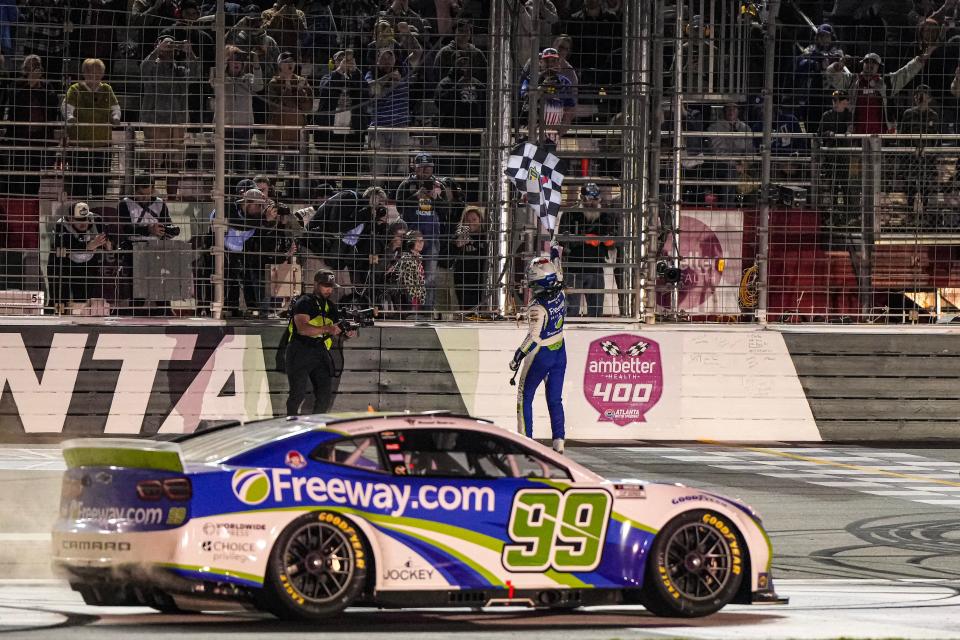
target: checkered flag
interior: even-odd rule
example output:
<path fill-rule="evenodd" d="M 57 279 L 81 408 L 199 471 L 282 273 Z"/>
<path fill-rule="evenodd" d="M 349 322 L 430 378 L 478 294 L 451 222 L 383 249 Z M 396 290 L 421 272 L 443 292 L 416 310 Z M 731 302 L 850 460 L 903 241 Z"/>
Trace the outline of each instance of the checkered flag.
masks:
<path fill-rule="evenodd" d="M 611 341 L 602 341 L 601 346 L 602 350 L 609 355 L 616 357 L 622 355 L 622 353 L 619 347 L 615 342 Z"/>
<path fill-rule="evenodd" d="M 562 184 L 566 168 L 566 162 L 555 155 L 531 143 L 520 143 L 511 152 L 505 174 L 513 179 L 516 187 L 526 195 L 528 205 L 536 211 L 544 229 L 555 234 L 562 196 Z"/>
<path fill-rule="evenodd" d="M 627 354 L 635 357 L 643 354 L 647 349 L 649 345 L 647 343 L 640 341 L 628 348 Z"/>

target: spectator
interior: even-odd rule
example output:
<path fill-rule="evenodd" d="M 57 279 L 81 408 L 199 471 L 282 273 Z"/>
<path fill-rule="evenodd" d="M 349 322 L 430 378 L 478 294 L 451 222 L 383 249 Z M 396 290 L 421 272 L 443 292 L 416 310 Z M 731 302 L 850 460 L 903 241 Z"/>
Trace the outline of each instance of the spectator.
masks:
<path fill-rule="evenodd" d="M 397 204 L 401 217 L 409 229 L 421 231 L 424 241 L 422 252 L 427 290 L 423 305 L 424 309 L 432 311 L 436 299 L 437 279 L 442 239 L 450 236 L 444 232 L 450 221 L 449 208 L 454 196 L 446 186 L 434 176 L 417 181 L 406 180 L 398 190 Z M 432 162 L 426 154 L 419 154 L 417 162 L 419 172 L 427 168 L 421 165 L 425 162 Z M 398 197 L 403 194 L 403 198 Z"/>
<path fill-rule="evenodd" d="M 157 42 L 162 30 L 170 27 L 177 21 L 178 7 L 176 0 L 134 0 L 128 24 L 131 28 L 130 36 L 138 41 L 141 49 L 137 58 L 142 59 L 148 51 L 147 47 Z"/>
<path fill-rule="evenodd" d="M 400 33 L 402 39 L 411 52 L 398 66 L 393 49 L 383 49 L 378 52 L 376 68 L 364 76 L 371 95 L 371 117 L 369 125 L 367 144 L 372 153 L 371 168 L 375 180 L 382 180 L 386 176 L 393 176 L 403 173 L 406 163 L 406 154 L 410 145 L 409 133 L 405 131 L 382 130 L 385 128 L 402 128 L 410 125 L 410 85 L 412 77 L 422 58 L 422 50 L 416 39 L 408 31 Z"/>
<path fill-rule="evenodd" d="M 439 123 L 442 129 L 459 129 L 459 131 L 444 131 L 439 134 L 440 147 L 454 153 L 451 165 L 452 173 L 458 180 L 466 178 L 468 200 L 475 200 L 478 194 L 477 181 L 480 169 L 480 154 L 482 134 L 461 130 L 468 129 L 483 129 L 486 125 L 486 88 L 483 82 L 472 74 L 472 68 L 469 56 L 463 55 L 456 60 L 448 75 L 441 79 L 436 92 L 436 100 L 440 118 Z"/>
<path fill-rule="evenodd" d="M 365 89 L 362 75 L 357 66 L 352 49 L 336 52 L 334 58 L 335 68 L 321 79 L 318 88 L 319 108 L 315 122 L 321 127 L 327 128 L 314 132 L 314 141 L 319 149 L 319 164 L 318 171 L 329 179 L 333 176 L 339 176 L 345 189 L 355 187 L 356 180 L 349 177 L 361 175 L 361 169 L 358 155 L 362 146 L 362 107 Z"/>
<path fill-rule="evenodd" d="M 564 34 L 560 34 L 552 41 L 552 47 L 556 49 L 559 56 L 558 75 L 565 77 L 569 80 L 571 85 L 574 89 L 574 96 L 576 96 L 579 79 L 575 69 L 569 61 L 570 54 L 573 50 L 574 41 L 569 35 Z"/>
<path fill-rule="evenodd" d="M 483 217 L 480 209 L 476 207 L 467 207 L 463 212 L 460 222 L 456 230 L 450 249 L 454 279 L 457 296 L 461 309 L 467 311 L 477 310 L 482 303 L 487 269 L 488 248 L 483 229 Z"/>
<path fill-rule="evenodd" d="M 905 182 L 909 208 L 913 212 L 916 197 L 919 193 L 921 206 L 924 210 L 928 203 L 928 195 L 935 189 L 937 180 L 937 167 L 935 157 L 926 152 L 927 147 L 937 146 L 938 140 L 937 136 L 940 132 L 940 116 L 931 106 L 931 91 L 928 85 L 920 85 L 913 92 L 914 106 L 904 111 L 900 121 L 898 133 L 920 135 L 920 139 L 908 141 L 914 150 L 906 160 Z M 922 223 L 932 222 L 933 217 L 921 216 Z"/>
<path fill-rule="evenodd" d="M 272 265 L 286 263 L 297 250 L 297 244 L 293 239 L 286 227 L 287 220 L 282 216 L 276 204 L 268 199 L 262 211 L 262 219 L 256 232 L 250 243 L 253 257 L 247 256 L 247 268 L 255 269 L 265 281 L 269 281 L 268 269 Z M 284 307 L 284 300 L 280 298 L 270 298 L 263 301 L 258 309 L 263 313 L 277 312 Z"/>
<path fill-rule="evenodd" d="M 51 278 L 51 296 L 56 304 L 79 301 L 102 297 L 102 267 L 106 252 L 113 252 L 113 240 L 97 226 L 96 217 L 85 202 L 76 202 L 68 214 L 57 220 L 51 236 L 51 249 L 48 265 L 48 274 Z"/>
<path fill-rule="evenodd" d="M 723 118 L 711 124 L 707 132 L 723 134 L 743 133 L 747 135 L 739 136 L 723 135 L 709 137 L 710 152 L 716 156 L 748 156 L 754 153 L 750 127 L 740 119 L 738 104 L 731 102 L 723 106 Z M 725 182 L 718 186 L 718 192 L 723 196 L 722 200 L 727 205 L 732 204 L 735 187 L 732 183 L 736 180 L 742 181 L 750 175 L 748 158 L 735 158 L 728 160 L 718 160 L 714 166 L 714 178 Z"/>
<path fill-rule="evenodd" d="M 105 64 L 100 59 L 86 59 L 82 66 L 83 81 L 71 85 L 67 91 L 63 106 L 70 145 L 88 148 L 83 150 L 74 150 L 69 154 L 72 174 L 67 193 L 75 196 L 83 194 L 92 199 L 103 199 L 106 188 L 106 175 L 110 167 L 110 155 L 108 149 L 112 140 L 112 127 L 120 123 L 121 114 L 118 101 L 110 85 L 101 81 L 105 72 Z"/>
<path fill-rule="evenodd" d="M 515 52 L 515 65 L 519 67 L 522 61 L 532 60 L 537 54 L 550 40 L 551 30 L 560 20 L 556 5 L 550 0 L 539 0 L 539 13 L 534 15 L 537 0 L 527 0 L 519 1 L 517 26 L 511 45 L 511 51 Z M 533 33 L 537 34 L 536 40 L 531 47 L 531 37 Z"/>
<path fill-rule="evenodd" d="M 555 37 L 551 44 L 551 48 L 557 51 L 559 58 L 557 65 L 557 74 L 568 79 L 573 90 L 574 99 L 576 98 L 579 82 L 579 78 L 576 71 L 568 61 L 569 55 L 573 47 L 573 39 L 564 33 Z M 525 63 L 522 70 L 522 77 L 527 78 L 529 75 L 531 61 L 529 58 Z"/>
<path fill-rule="evenodd" d="M 273 190 L 273 182 L 268 176 L 260 174 L 262 175 L 257 175 L 253 178 L 254 186 L 253 188 L 258 189 L 268 201 L 271 200 L 271 193 Z"/>
<path fill-rule="evenodd" d="M 11 60 L 16 50 L 14 43 L 13 33 L 18 21 L 18 14 L 17 3 L 13 0 L 0 0 L 0 72 L 4 71 L 7 67 L 7 59 Z"/>
<path fill-rule="evenodd" d="M 196 0 L 181 0 L 179 18 L 171 28 L 164 31 L 164 35 L 171 35 L 176 41 L 189 43 L 194 54 L 197 72 L 185 80 L 184 84 L 187 91 L 189 121 L 196 123 L 203 122 L 203 112 L 208 99 L 212 96 L 212 91 L 208 84 L 203 81 L 201 70 L 214 66 L 216 62 L 216 47 L 214 35 L 205 26 L 211 23 L 200 21 L 201 14 Z"/>
<path fill-rule="evenodd" d="M 827 91 L 824 85 L 824 72 L 832 62 L 843 59 L 844 55 L 842 50 L 834 44 L 834 30 L 832 25 L 824 23 L 817 28 L 814 42 L 803 49 L 798 57 L 795 65 L 797 76 L 795 87 L 800 116 L 807 124 L 809 130 L 813 129 L 813 123 L 825 110 L 827 102 L 826 97 Z"/>
<path fill-rule="evenodd" d="M 118 215 L 127 235 L 130 239 L 139 241 L 154 238 L 163 238 L 167 236 L 167 227 L 172 226 L 172 221 L 166 203 L 158 196 L 154 195 L 153 178 L 148 175 L 138 174 L 134 179 L 134 196 L 122 198 L 119 206 Z"/>
<path fill-rule="evenodd" d="M 405 23 L 414 30 L 420 34 L 423 39 L 424 48 L 429 48 L 429 36 L 430 28 L 426 21 L 417 13 L 410 8 L 410 0 L 390 0 L 389 4 L 385 10 L 380 12 L 377 16 L 377 21 L 384 20 L 388 21 L 398 33 L 402 31 L 400 28 L 400 23 Z"/>
<path fill-rule="evenodd" d="M 313 108 L 313 95 L 311 87 L 304 77 L 294 73 L 295 65 L 294 55 L 286 51 L 278 59 L 278 73 L 270 81 L 267 87 L 267 102 L 268 106 L 267 123 L 273 127 L 284 127 L 268 129 L 266 137 L 267 143 L 274 151 L 267 165 L 272 172 L 277 170 L 280 160 L 275 153 L 279 151 L 290 151 L 299 152 L 301 143 L 301 131 L 307 121 L 307 117 Z"/>
<path fill-rule="evenodd" d="M 268 203 L 262 192 L 256 189 L 250 189 L 230 208 L 226 217 L 227 228 L 224 239 L 225 257 L 225 317 L 231 313 L 240 313 L 240 291 L 242 287 L 247 315 L 258 315 L 261 307 L 260 303 L 263 286 L 263 275 L 261 258 L 256 252 L 259 246 L 259 241 L 253 239 L 263 225 L 263 211 Z"/>
<path fill-rule="evenodd" d="M 8 168 L 13 171 L 26 173 L 18 175 L 7 174 L 4 193 L 9 194 L 35 196 L 39 193 L 41 172 L 49 166 L 46 149 L 54 144 L 53 133 L 46 123 L 56 119 L 57 107 L 57 97 L 45 79 L 41 59 L 36 55 L 28 55 L 23 60 L 21 74 L 12 87 L 7 117 L 13 123 L 10 132 L 13 145 L 20 147 L 9 152 Z"/>
<path fill-rule="evenodd" d="M 616 244 L 615 237 L 620 236 L 618 220 L 612 212 L 601 212 L 602 205 L 600 188 L 594 183 L 586 183 L 581 190 L 579 208 L 562 215 L 560 233 L 568 238 L 564 258 L 564 283 L 572 289 L 586 289 L 587 316 L 598 317 L 603 314 L 604 265 L 608 262 L 609 254 Z M 573 293 L 568 296 L 568 318 L 580 315 L 580 293 Z"/>
<path fill-rule="evenodd" d="M 254 125 L 253 96 L 263 90 L 264 85 L 261 67 L 256 53 L 247 53 L 235 46 L 227 45 L 225 54 L 226 66 L 224 78 L 224 110 L 226 161 L 227 169 L 235 176 L 247 175 L 250 165 L 250 157 L 251 129 Z M 212 69 L 210 83 L 214 84 Z"/>
<path fill-rule="evenodd" d="M 280 55 L 281 51 L 275 39 L 268 34 L 262 26 L 262 13 L 258 5 L 253 4 L 248 6 L 244 9 L 245 15 L 226 35 L 226 42 L 240 48 L 248 54 L 255 54 L 261 66 L 262 77 L 271 78 L 276 75 L 277 69 L 276 61 Z"/>
<path fill-rule="evenodd" d="M 298 216 L 305 221 L 307 232 L 307 245 L 311 252 L 321 257 L 331 269 L 347 271 L 354 294 L 370 285 L 370 268 L 378 261 L 373 246 L 373 233 L 377 221 L 386 218 L 387 195 L 380 187 L 370 187 L 361 194 L 351 190 L 344 190 L 335 194 L 322 203 L 297 212 Z"/>
<path fill-rule="evenodd" d="M 852 117 L 851 132 L 859 134 L 879 134 L 893 131 L 896 127 L 888 112 L 888 100 L 906 86 L 913 77 L 918 74 L 934 49 L 929 47 L 920 55 L 912 59 L 895 72 L 881 75 L 882 61 L 877 53 L 867 53 L 862 60 L 862 70 L 860 74 L 851 73 L 840 60 L 830 64 L 824 72 L 829 83 L 836 88 L 848 92 Z"/>
<path fill-rule="evenodd" d="M 396 39 L 393 25 L 388 20 L 380 20 L 375 23 L 373 30 L 373 40 L 366 44 L 364 60 L 366 66 L 375 66 L 377 63 L 377 58 L 380 51 L 386 49 L 393 50 L 395 55 L 398 59 L 404 57 L 405 52 L 401 51 L 401 47 L 400 42 Z"/>
<path fill-rule="evenodd" d="M 340 46 L 344 48 L 353 48 L 358 52 L 365 43 L 359 40 L 372 31 L 370 27 L 371 18 L 376 15 L 382 4 L 377 0 L 331 0 L 330 5 L 330 13 L 339 29 L 338 37 Z"/>
<path fill-rule="evenodd" d="M 544 128 L 543 133 L 548 145 L 556 146 L 574 118 L 577 101 L 569 79 L 560 74 L 560 56 L 555 48 L 547 48 L 542 51 L 539 58 L 541 104 L 540 102 L 541 123 Z M 522 101 L 528 96 L 530 79 L 529 76 L 522 79 L 520 97 Z M 529 103 L 524 101 L 524 109 L 529 109 Z"/>
<path fill-rule="evenodd" d="M 155 176 L 166 170 L 174 174 L 179 173 L 183 165 L 185 126 L 189 122 L 187 82 L 199 75 L 199 62 L 191 44 L 187 41 L 175 42 L 171 36 L 162 36 L 154 49 L 141 64 L 142 85 L 141 118 L 145 123 L 169 126 L 144 127 L 145 141 L 149 151 L 149 173 Z M 177 190 L 177 178 L 167 176 L 167 194 L 175 197 Z"/>
<path fill-rule="evenodd" d="M 823 114 L 817 132 L 821 148 L 820 175 L 822 184 L 821 189 L 826 199 L 826 206 L 821 209 L 827 214 L 823 224 L 827 227 L 836 226 L 841 222 L 846 226 L 847 207 L 850 203 L 850 190 L 849 177 L 850 155 L 832 150 L 842 145 L 836 136 L 843 136 L 849 131 L 852 119 L 849 109 L 849 99 L 846 92 L 838 90 L 832 93 L 832 108 Z M 841 216 L 842 220 L 835 219 L 834 214 Z"/>
<path fill-rule="evenodd" d="M 282 51 L 287 51 L 296 56 L 299 51 L 301 43 L 307 31 L 305 15 L 302 10 L 296 9 L 296 0 L 276 0 L 275 6 L 262 12 L 262 27 L 276 42 Z"/>
<path fill-rule="evenodd" d="M 68 4 L 62 0 L 21 0 L 18 4 L 19 19 L 16 31 L 17 46 L 22 47 L 22 51 L 25 56 L 33 54 L 39 56 L 50 78 L 55 80 L 61 78 L 68 40 L 65 29 L 69 21 Z"/>
<path fill-rule="evenodd" d="M 71 37 L 70 56 L 76 59 L 96 58 L 107 59 L 114 54 L 115 34 L 126 34 L 128 4 L 127 0 L 72 0 L 71 4 L 70 24 L 75 25 Z"/>
<path fill-rule="evenodd" d="M 960 56 L 960 39 L 951 36 L 950 30 L 955 28 L 955 12 L 958 0 L 946 0 L 938 10 L 931 12 L 913 24 L 917 25 L 917 35 L 918 51 L 932 50 L 930 57 L 916 77 L 917 81 L 930 87 L 930 94 L 932 101 L 941 103 L 948 98 L 949 84 L 952 74 L 952 70 Z"/>
<path fill-rule="evenodd" d="M 483 81 L 486 79 L 487 61 L 481 50 L 472 43 L 473 31 L 473 25 L 469 20 L 459 19 L 456 23 L 453 40 L 438 51 L 436 59 L 437 75 L 441 78 L 448 77 L 454 70 L 455 66 L 459 67 L 458 59 L 465 56 L 469 59 L 466 63 L 471 75 Z"/>
<path fill-rule="evenodd" d="M 139 246 L 176 236 L 179 232 L 179 228 L 173 225 L 166 203 L 159 197 L 154 194 L 152 176 L 139 174 L 134 179 L 134 196 L 121 199 L 118 211 L 118 215 L 125 238 L 121 245 L 123 252 L 121 259 L 126 275 L 123 279 L 125 285 L 135 290 L 137 286 L 131 286 L 138 275 L 134 270 L 133 250 Z M 126 295 L 122 297 L 131 297 L 131 307 L 142 308 L 148 305 L 145 300 Z M 169 303 L 163 303 L 160 308 L 165 309 L 169 308 Z M 148 286 L 156 286 L 157 283 L 147 282 Z"/>
<path fill-rule="evenodd" d="M 611 52 L 621 47 L 621 22 L 615 14 L 604 9 L 600 0 L 583 0 L 581 9 L 573 14 L 563 25 L 562 33 L 569 34 L 577 44 L 577 49 L 571 57 L 571 64 L 578 70 L 582 84 L 591 88 L 591 94 L 597 90 L 619 80 L 619 70 L 610 68 Z"/>
<path fill-rule="evenodd" d="M 398 208 L 402 218 L 406 209 L 412 210 L 418 206 L 422 187 L 430 191 L 443 179 L 435 173 L 434 161 L 431 154 L 423 152 L 415 155 L 413 163 L 414 172 L 406 177 L 396 190 L 394 198 Z"/>
<path fill-rule="evenodd" d="M 426 282 L 424 262 L 421 254 L 424 248 L 425 242 L 423 234 L 417 230 L 409 230 L 404 234 L 402 242 L 402 250 L 400 256 L 388 269 L 387 275 L 388 281 L 393 283 L 399 299 L 399 311 L 403 314 L 417 314 L 425 305 L 428 283 Z"/>

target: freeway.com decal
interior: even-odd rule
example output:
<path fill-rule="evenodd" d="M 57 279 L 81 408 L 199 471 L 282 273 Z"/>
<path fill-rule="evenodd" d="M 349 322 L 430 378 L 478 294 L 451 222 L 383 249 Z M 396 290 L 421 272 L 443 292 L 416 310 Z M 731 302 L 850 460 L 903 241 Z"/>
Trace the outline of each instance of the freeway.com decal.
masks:
<path fill-rule="evenodd" d="M 496 497 L 491 487 L 420 485 L 414 496 L 412 486 L 356 481 L 349 479 L 293 476 L 290 469 L 240 469 L 235 472 L 232 479 L 232 490 L 238 500 L 248 505 L 258 505 L 271 498 L 278 503 L 297 503 L 336 504 L 365 509 L 371 508 L 386 512 L 395 517 L 404 515 L 408 508 L 413 510 L 476 511 L 494 511 Z"/>

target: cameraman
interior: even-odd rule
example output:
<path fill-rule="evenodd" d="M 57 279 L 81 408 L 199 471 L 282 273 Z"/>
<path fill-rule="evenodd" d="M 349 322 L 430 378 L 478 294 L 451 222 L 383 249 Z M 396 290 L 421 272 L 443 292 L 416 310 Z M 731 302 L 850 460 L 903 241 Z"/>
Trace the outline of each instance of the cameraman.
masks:
<path fill-rule="evenodd" d="M 163 200 L 154 194 L 152 176 L 139 174 L 134 177 L 134 193 L 132 197 L 124 197 L 121 201 L 119 207 L 119 218 L 124 226 L 128 241 L 135 242 L 153 238 L 162 239 L 179 235 L 179 228 L 173 226 L 167 206 Z"/>
<path fill-rule="evenodd" d="M 349 338 L 355 335 L 354 331 L 343 332 L 338 324 L 341 319 L 337 305 L 329 299 L 337 285 L 335 275 L 332 271 L 322 270 L 315 273 L 313 293 L 303 295 L 296 302 L 291 312 L 292 318 L 288 325 L 289 342 L 286 347 L 285 362 L 289 388 L 287 404 L 287 416 L 300 415 L 300 409 L 307 392 L 308 386 L 312 386 L 314 397 L 312 414 L 321 414 L 329 410 L 333 399 L 332 380 L 337 374 L 331 351 L 336 336 L 345 335 Z"/>
<path fill-rule="evenodd" d="M 166 203 L 159 197 L 154 195 L 153 179 L 150 175 L 139 174 L 134 177 L 134 195 L 121 200 L 118 211 L 124 234 L 124 239 L 121 243 L 121 264 L 129 275 L 123 278 L 125 284 L 131 287 L 131 306 L 135 308 L 134 315 L 138 314 L 150 305 L 143 298 L 133 298 L 133 291 L 156 285 L 159 283 L 147 283 L 138 287 L 134 281 L 141 272 L 134 273 L 134 249 L 148 249 L 151 244 L 156 252 L 159 241 L 178 237 L 181 228 L 173 224 Z M 161 302 L 157 308 L 164 314 L 169 307 L 169 302 Z"/>
<path fill-rule="evenodd" d="M 336 193 L 321 204 L 299 210 L 294 214 L 306 228 L 306 245 L 310 252 L 322 258 L 329 267 L 335 270 L 346 270 L 349 274 L 354 296 L 358 295 L 357 289 L 369 288 L 370 270 L 378 259 L 373 247 L 372 235 L 377 221 L 387 216 L 387 196 L 382 188 L 374 186 L 365 190 L 362 195 L 355 191 L 345 190 Z"/>

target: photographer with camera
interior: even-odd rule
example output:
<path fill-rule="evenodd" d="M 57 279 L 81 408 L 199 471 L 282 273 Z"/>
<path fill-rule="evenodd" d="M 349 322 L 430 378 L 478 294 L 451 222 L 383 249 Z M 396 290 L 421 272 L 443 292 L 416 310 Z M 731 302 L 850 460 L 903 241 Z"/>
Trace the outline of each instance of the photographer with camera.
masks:
<path fill-rule="evenodd" d="M 260 312 L 263 283 L 263 275 L 261 259 L 257 252 L 259 240 L 253 240 L 263 226 L 263 211 L 269 203 L 259 189 L 248 189 L 234 205 L 228 208 L 226 217 L 227 229 L 224 238 L 225 260 L 225 283 L 224 316 L 231 313 L 239 314 L 240 291 L 242 287 L 247 315 L 256 315 Z M 210 215 L 212 221 L 215 213 Z"/>
<path fill-rule="evenodd" d="M 380 258 L 373 249 L 372 235 L 378 220 L 385 218 L 388 214 L 386 194 L 381 187 L 371 186 L 361 194 L 351 190 L 339 191 L 321 204 L 295 211 L 294 215 L 306 228 L 305 243 L 310 252 L 322 259 L 333 270 L 344 270 L 349 273 L 353 299 L 359 298 L 370 285 L 370 271 Z"/>
<path fill-rule="evenodd" d="M 199 60 L 189 41 L 176 41 L 172 36 L 164 35 L 159 38 L 155 47 L 141 63 L 142 99 L 140 107 L 140 117 L 142 121 L 156 126 L 144 126 L 144 133 L 149 159 L 148 163 L 150 175 L 156 175 L 165 170 L 173 174 L 181 173 L 184 151 L 185 126 L 189 123 L 188 95 L 189 81 L 199 79 L 200 65 Z M 167 174 L 167 192 L 169 196 L 176 196 L 178 179 Z"/>
<path fill-rule="evenodd" d="M 132 197 L 125 197 L 121 200 L 118 211 L 119 217 L 125 227 L 125 234 L 130 241 L 140 241 L 152 238 L 161 239 L 176 237 L 180 232 L 179 227 L 173 225 L 166 203 L 158 196 L 154 195 L 153 179 L 150 175 L 139 174 L 134 177 L 134 193 Z"/>
<path fill-rule="evenodd" d="M 569 127 L 574 117 L 577 103 L 576 91 L 570 79 L 561 73 L 561 58 L 557 49 L 551 47 L 543 50 L 539 56 L 539 84 L 537 89 L 540 93 L 539 111 L 540 123 L 544 129 L 545 143 L 549 146 L 556 146 Z M 526 99 L 530 91 L 530 78 L 528 74 L 521 80 L 520 97 L 523 102 L 524 115 L 528 111 L 529 103 Z"/>
<path fill-rule="evenodd" d="M 157 283 L 143 282 L 137 284 L 136 278 L 144 276 L 137 273 L 135 265 L 139 265 L 133 253 L 143 251 L 158 251 L 160 241 L 175 238 L 180 234 L 180 227 L 173 225 L 166 203 L 159 197 L 154 195 L 152 176 L 139 174 L 134 177 L 134 195 L 122 198 L 118 208 L 118 213 L 122 226 L 124 237 L 120 247 L 123 251 L 121 258 L 121 264 L 128 275 L 123 278 L 124 284 L 135 290 L 149 289 Z M 131 291 L 131 307 L 142 308 L 147 306 L 145 299 L 134 296 Z M 168 302 L 162 302 L 160 308 L 165 309 L 169 307 Z"/>
<path fill-rule="evenodd" d="M 356 335 L 355 325 L 343 326 L 338 306 L 329 299 L 337 285 L 335 273 L 328 270 L 320 270 L 315 274 L 313 292 L 302 296 L 294 303 L 287 329 L 287 341 L 284 357 L 285 370 L 288 378 L 289 392 L 286 409 L 289 416 L 300 415 L 300 410 L 309 387 L 313 389 L 314 399 L 312 414 L 319 414 L 328 411 L 333 402 L 332 380 L 339 375 L 331 351 L 334 347 L 334 342 L 340 335 L 350 338 Z"/>

